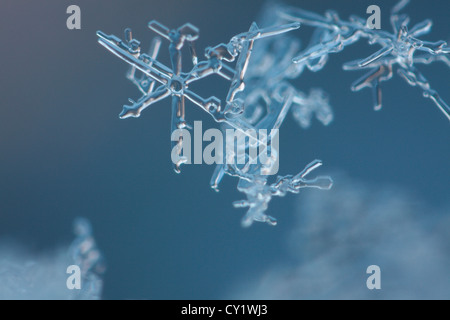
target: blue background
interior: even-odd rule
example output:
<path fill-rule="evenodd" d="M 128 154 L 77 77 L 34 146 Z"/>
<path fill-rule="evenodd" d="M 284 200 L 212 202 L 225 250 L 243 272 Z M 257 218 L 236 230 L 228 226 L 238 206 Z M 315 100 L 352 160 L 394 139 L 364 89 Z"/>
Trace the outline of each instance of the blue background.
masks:
<path fill-rule="evenodd" d="M 128 66 L 97 44 L 95 32 L 99 30 L 122 37 L 124 27 L 130 27 L 145 47 L 154 35 L 145 26 L 153 18 L 168 26 L 177 27 L 189 21 L 202 31 L 197 49 L 227 41 L 234 35 L 247 30 L 262 6 L 262 1 L 80 1 L 42 1 L 2 0 L 0 4 L 0 93 L 0 236 L 17 240 L 38 252 L 72 240 L 71 223 L 76 216 L 88 217 L 93 224 L 96 237 L 108 263 L 103 297 L 113 299 L 222 299 L 235 284 L 265 270 L 267 266 L 287 258 L 286 237 L 292 223 L 296 204 L 294 195 L 271 201 L 268 213 L 278 218 L 279 224 L 275 228 L 258 223 L 249 229 L 240 228 L 240 220 L 245 211 L 232 208 L 232 201 L 243 198 L 236 190 L 236 180 L 226 176 L 218 194 L 209 189 L 209 180 L 214 168 L 209 166 L 185 166 L 180 176 L 173 172 L 170 159 L 170 102 L 165 100 L 147 109 L 139 119 L 119 120 L 118 115 L 128 98 L 139 98 L 139 91 L 124 77 Z M 349 85 L 362 74 L 342 71 L 343 62 L 367 56 L 377 49 L 361 42 L 331 57 L 325 69 L 317 73 L 305 72 L 296 83 L 298 88 L 320 87 L 328 92 L 336 117 L 328 128 L 315 121 L 309 130 L 301 130 L 289 116 L 282 128 L 280 174 L 296 173 L 312 160 L 318 158 L 325 162 L 319 174 L 344 172 L 353 178 L 378 185 L 392 184 L 407 188 L 433 207 L 443 206 L 449 199 L 450 124 L 431 101 L 422 98 L 420 91 L 397 78 L 384 85 L 384 109 L 380 112 L 373 111 L 370 90 L 352 93 Z M 449 39 L 448 1 L 414 1 L 405 9 L 414 23 L 430 17 L 434 22 L 433 30 L 426 40 Z M 383 19 L 382 28 L 390 30 L 387 20 L 392 1 L 289 1 L 294 5 L 320 13 L 335 8 L 343 18 L 356 14 L 364 17 L 368 4 L 379 4 Z M 450 101 L 448 68 L 441 63 L 420 68 L 446 101 Z M 82 30 L 66 29 L 66 8 L 71 4 L 80 5 L 82 13 Z M 195 89 L 204 96 L 217 95 L 223 99 L 227 89 L 214 80 L 196 83 Z M 204 128 L 215 126 L 211 118 L 193 105 L 187 104 L 187 121 L 204 120 Z M 160 57 L 168 63 L 167 42 L 163 42 Z M 306 26 L 295 33 L 300 37 L 311 34 Z M 338 179 L 333 188 L 340 188 Z"/>

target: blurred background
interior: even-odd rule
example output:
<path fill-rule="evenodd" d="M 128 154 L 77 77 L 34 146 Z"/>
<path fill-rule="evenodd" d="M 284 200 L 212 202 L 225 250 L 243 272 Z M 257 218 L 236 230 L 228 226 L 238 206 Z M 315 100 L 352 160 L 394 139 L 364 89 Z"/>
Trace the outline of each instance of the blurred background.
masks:
<path fill-rule="evenodd" d="M 170 158 L 170 102 L 165 100 L 144 111 L 142 118 L 119 120 L 118 115 L 128 98 L 138 99 L 140 93 L 125 77 L 128 66 L 97 44 L 95 31 L 99 30 L 122 37 L 124 27 L 132 27 L 135 37 L 148 47 L 154 35 L 146 26 L 153 18 L 171 28 L 190 22 L 200 29 L 199 53 L 207 46 L 227 42 L 234 35 L 247 30 L 263 6 L 263 1 L 150 0 L 142 1 L 47 1 L 1 0 L 0 5 L 0 36 L 2 43 L 0 54 L 0 242 L 17 243 L 36 256 L 72 242 L 72 221 L 81 215 L 91 221 L 97 242 L 106 259 L 103 299 L 177 299 L 264 298 L 392 298 L 427 297 L 450 298 L 450 278 L 448 274 L 449 238 L 445 236 L 449 227 L 450 127 L 448 121 L 431 101 L 423 98 L 420 91 L 395 78 L 384 85 L 384 106 L 381 112 L 372 111 L 371 91 L 350 92 L 350 84 L 362 74 L 342 71 L 342 63 L 367 56 L 376 50 L 362 41 L 331 57 L 325 69 L 317 73 L 305 72 L 294 84 L 307 93 L 311 87 L 322 87 L 329 95 L 336 119 L 326 128 L 316 121 L 309 130 L 301 130 L 289 115 L 280 132 L 280 174 L 296 173 L 314 159 L 322 159 L 325 165 L 316 173 L 333 176 L 335 183 L 332 191 L 311 191 L 272 200 L 267 213 L 279 219 L 276 227 L 256 223 L 250 229 L 242 229 L 240 220 L 245 211 L 232 208 L 232 202 L 243 197 L 236 189 L 237 180 L 226 176 L 217 194 L 208 187 L 214 167 L 205 165 L 184 166 L 180 175 L 173 173 Z M 406 9 L 413 24 L 430 17 L 434 23 L 433 32 L 423 38 L 434 41 L 449 39 L 448 0 L 415 0 Z M 352 13 L 366 18 L 366 8 L 372 4 L 380 5 L 383 29 L 389 30 L 388 17 L 393 1 L 297 1 L 284 2 L 319 13 L 335 8 L 344 19 Z M 449 102 L 449 70 L 442 64 L 420 67 L 436 90 Z M 384 288 L 380 292 L 371 292 L 365 288 L 366 269 L 369 264 L 380 264 Z M 203 96 L 216 95 L 223 99 L 227 89 L 210 78 L 196 84 L 195 90 Z M 192 104 L 186 104 L 187 121 L 202 120 L 204 129 L 216 126 L 211 118 Z M 81 30 L 68 30 L 66 9 L 71 3 L 81 7 Z M 404 267 L 424 259 L 431 261 L 408 273 Z M 306 27 L 295 33 L 307 43 L 312 30 Z M 354 234 L 354 230 L 371 230 L 370 217 L 375 217 L 373 238 L 363 232 Z M 168 64 L 167 42 L 163 42 L 160 58 Z M 433 239 L 419 252 L 412 249 L 433 235 Z M 295 291 L 284 288 L 289 284 L 295 283 Z M 327 235 L 334 235 L 339 241 L 325 239 Z M 410 285 L 420 275 L 420 284 Z"/>

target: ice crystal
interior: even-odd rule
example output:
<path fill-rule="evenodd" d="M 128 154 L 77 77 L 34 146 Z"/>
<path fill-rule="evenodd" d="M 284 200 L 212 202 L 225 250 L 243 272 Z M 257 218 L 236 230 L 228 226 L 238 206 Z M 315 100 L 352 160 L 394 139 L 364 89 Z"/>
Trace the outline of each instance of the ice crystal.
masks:
<path fill-rule="evenodd" d="M 367 87 L 372 88 L 374 99 L 374 109 L 379 110 L 382 106 L 382 95 L 380 83 L 389 80 L 393 77 L 393 69 L 397 68 L 397 72 L 409 85 L 418 87 L 423 91 L 423 96 L 432 100 L 450 121 L 450 107 L 431 86 L 429 82 L 416 66 L 418 64 L 427 64 L 437 61 L 442 61 L 449 65 L 448 56 L 450 49 L 445 41 L 430 42 L 416 38 L 430 32 L 433 22 L 428 19 L 415 25 L 408 30 L 408 25 L 410 20 L 408 16 L 399 12 L 409 3 L 409 0 L 401 0 L 391 11 L 390 22 L 393 30 L 392 34 L 383 30 L 374 29 L 367 26 L 366 20 L 356 16 L 351 16 L 349 21 L 341 20 L 336 12 L 328 11 L 322 16 L 295 8 L 281 9 L 281 16 L 289 21 L 296 21 L 316 28 L 317 43 L 309 48 L 293 59 L 294 63 L 307 65 L 312 70 L 315 65 L 317 70 L 325 65 L 329 54 L 338 52 L 361 39 L 367 39 L 370 45 L 380 45 L 380 49 L 368 57 L 344 64 L 344 70 L 368 70 L 367 74 L 354 82 L 351 88 L 355 92 Z"/>
<path fill-rule="evenodd" d="M 328 177 L 320 177 L 309 180 L 305 176 L 323 163 L 316 159 L 296 175 L 279 176 L 274 183 L 270 183 L 268 174 L 278 163 L 279 154 L 272 146 L 272 142 L 279 137 L 275 132 L 280 128 L 290 110 L 295 119 L 304 130 L 310 126 L 314 117 L 326 126 L 334 119 L 328 97 L 322 89 L 316 88 L 310 90 L 309 94 L 301 91 L 292 84 L 291 80 L 299 77 L 306 68 L 314 72 L 320 71 L 327 63 L 329 54 L 338 52 L 361 39 L 367 39 L 370 45 L 378 44 L 382 48 L 367 58 L 344 64 L 344 70 L 369 70 L 369 73 L 353 84 L 352 90 L 356 91 L 366 87 L 373 88 L 375 99 L 375 109 L 381 109 L 381 94 L 380 83 L 392 78 L 394 68 L 410 85 L 420 87 L 425 97 L 432 99 L 444 114 L 450 119 L 450 109 L 417 68 L 416 64 L 429 64 L 440 60 L 450 66 L 448 57 L 449 49 L 444 41 L 428 42 L 416 38 L 429 32 L 432 24 L 429 19 L 407 30 L 409 18 L 399 13 L 409 1 L 402 0 L 392 9 L 391 18 L 393 33 L 370 28 L 364 19 L 354 16 L 347 21 L 341 19 L 335 11 L 328 11 L 323 15 L 280 5 L 267 5 L 262 18 L 263 24 L 270 27 L 260 28 L 254 21 L 248 31 L 234 36 L 229 42 L 205 48 L 203 61 L 197 53 L 196 42 L 199 36 L 199 30 L 189 22 L 176 29 L 171 29 L 153 20 L 147 26 L 159 36 L 153 40 L 149 53 L 141 53 L 141 43 L 133 37 L 130 29 L 125 29 L 125 40 L 98 31 L 99 43 L 131 66 L 127 76 L 143 94 L 136 102 L 130 99 L 130 105 L 125 105 L 120 118 L 139 117 L 142 111 L 151 105 L 170 96 L 172 100 L 172 131 L 190 129 L 185 118 L 185 103 L 186 99 L 199 107 L 210 115 L 220 124 L 223 131 L 232 128 L 250 138 L 237 152 L 226 145 L 226 157 L 235 158 L 249 149 L 254 137 L 248 134 L 249 130 L 264 129 L 271 132 L 265 139 L 257 138 L 257 142 L 271 153 L 266 163 L 252 162 L 251 156 L 245 156 L 245 165 L 232 160 L 217 166 L 211 180 L 211 187 L 216 190 L 225 174 L 239 179 L 237 188 L 247 196 L 246 200 L 235 202 L 233 206 L 249 208 L 242 224 L 248 227 L 254 220 L 275 224 L 276 220 L 265 213 L 272 196 L 284 196 L 287 192 L 296 193 L 303 187 L 330 188 L 333 181 Z M 190 84 L 215 74 L 229 81 L 228 93 L 222 100 L 214 96 L 204 98 L 188 88 Z M 302 50 L 299 40 L 290 31 L 300 28 L 300 24 L 316 28 L 308 46 Z M 188 161 L 183 155 L 183 135 L 172 146 L 180 160 L 174 164 L 175 171 L 180 173 L 180 166 Z M 169 42 L 170 68 L 160 62 L 158 56 L 162 43 L 160 36 Z M 183 71 L 182 66 L 183 48 L 188 45 L 192 65 L 189 70 Z"/>

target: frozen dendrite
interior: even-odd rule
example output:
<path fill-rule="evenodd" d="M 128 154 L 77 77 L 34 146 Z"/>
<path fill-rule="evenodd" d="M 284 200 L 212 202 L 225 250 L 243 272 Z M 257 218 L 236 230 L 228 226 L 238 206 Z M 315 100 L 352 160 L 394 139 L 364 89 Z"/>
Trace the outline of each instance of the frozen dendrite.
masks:
<path fill-rule="evenodd" d="M 234 36 L 228 44 L 220 44 L 205 51 L 206 60 L 199 62 L 195 47 L 195 41 L 198 37 L 198 28 L 188 23 L 177 29 L 170 30 L 156 21 L 151 21 L 148 25 L 150 29 L 170 42 L 169 49 L 171 64 L 171 68 L 167 67 L 156 59 L 160 46 L 160 40 L 156 39 L 153 44 L 149 54 L 141 53 L 140 42 L 133 38 L 130 28 L 125 31 L 125 42 L 114 36 L 98 32 L 99 43 L 132 66 L 128 76 L 139 88 L 144 95 L 136 102 L 130 99 L 131 105 L 124 106 L 120 118 L 139 117 L 142 111 L 150 105 L 167 97 L 172 96 L 172 131 L 189 127 L 185 120 L 185 99 L 189 100 L 211 115 L 216 122 L 224 122 L 238 130 L 245 131 L 253 127 L 234 115 L 242 112 L 242 107 L 235 98 L 236 94 L 243 90 L 245 86 L 243 80 L 251 54 L 254 41 L 260 39 L 289 31 L 299 27 L 298 22 L 273 28 L 261 29 L 253 22 L 248 32 Z M 214 74 L 232 82 L 224 105 L 214 96 L 204 99 L 189 89 L 189 84 Z M 186 41 L 189 45 L 193 66 L 189 72 L 182 72 L 182 49 Z M 182 137 L 178 142 L 173 142 L 181 154 Z M 237 60 L 234 69 L 226 64 Z M 184 160 L 174 165 L 177 172 Z M 142 73 L 142 77 L 136 77 L 136 69 Z M 160 85 L 154 90 L 156 82 Z"/>
<path fill-rule="evenodd" d="M 232 128 L 241 134 L 248 135 L 248 141 L 236 151 L 225 144 L 226 160 L 236 160 L 241 151 L 247 151 L 255 138 L 247 132 L 261 129 L 274 132 L 280 128 L 290 110 L 302 128 L 309 128 L 314 117 L 326 126 L 334 119 L 327 95 L 320 89 L 311 89 L 308 95 L 292 85 L 291 80 L 299 77 L 306 68 L 314 72 L 321 70 L 328 60 L 328 54 L 338 52 L 361 39 L 368 39 L 370 45 L 377 44 L 383 48 L 368 58 L 343 65 L 345 70 L 369 69 L 370 73 L 354 84 L 352 89 L 356 91 L 366 87 L 372 87 L 375 93 L 375 109 L 381 108 L 380 82 L 388 80 L 392 77 L 394 65 L 400 74 L 410 85 L 420 87 L 425 97 L 431 98 L 450 120 L 450 109 L 415 66 L 440 61 L 449 65 L 447 44 L 442 41 L 433 44 L 414 38 L 430 31 L 431 24 L 428 20 L 407 31 L 408 17 L 397 13 L 409 2 L 402 0 L 392 11 L 391 21 L 394 29 L 393 33 L 368 28 L 364 19 L 352 16 L 348 21 L 341 20 L 335 12 L 329 11 L 323 16 L 302 10 L 275 5 L 267 6 L 261 22 L 272 27 L 261 28 L 254 22 L 248 31 L 234 36 L 229 42 L 206 48 L 203 60 L 199 58 L 195 44 L 199 34 L 198 28 L 188 23 L 172 30 L 153 20 L 147 26 L 161 37 L 169 41 L 171 68 L 157 60 L 162 40 L 155 37 L 148 54 L 141 52 L 140 42 L 133 38 L 130 29 L 125 30 L 125 40 L 98 31 L 99 43 L 131 66 L 127 76 L 139 89 L 143 95 L 136 102 L 130 99 L 131 105 L 124 106 L 120 118 L 138 117 L 145 108 L 158 101 L 170 96 L 172 100 L 172 132 L 191 128 L 185 120 L 185 99 L 189 100 L 209 114 L 220 124 L 223 131 Z M 297 193 L 301 187 L 331 188 L 332 182 L 328 176 L 307 180 L 306 175 L 321 165 L 321 160 L 315 160 L 297 175 L 280 177 L 270 184 L 268 173 L 278 164 L 278 155 L 271 142 L 279 136 L 271 133 L 266 139 L 256 138 L 257 142 L 269 151 L 270 156 L 265 163 L 253 162 L 251 156 L 245 156 L 245 163 L 238 165 L 236 161 L 227 161 L 223 164 L 218 164 L 211 180 L 211 187 L 216 190 L 225 174 L 239 178 L 238 190 L 246 194 L 247 199 L 233 204 L 237 207 L 247 207 L 248 211 L 243 220 L 243 225 L 249 225 L 254 221 L 264 221 L 275 225 L 275 219 L 265 214 L 269 202 L 273 196 L 283 196 L 288 192 Z M 228 93 L 223 101 L 214 96 L 203 98 L 189 89 L 189 84 L 215 74 L 230 82 Z M 300 23 L 316 28 L 308 47 L 301 50 L 300 41 L 289 32 L 300 27 Z M 183 152 L 183 135 L 171 145 L 179 160 L 174 164 L 176 172 L 180 172 L 180 166 L 188 161 Z M 190 71 L 182 71 L 182 48 L 188 46 L 192 64 Z"/>
<path fill-rule="evenodd" d="M 322 16 L 295 8 L 285 8 L 280 11 L 280 16 L 289 21 L 296 21 L 316 28 L 316 43 L 292 60 L 298 64 L 303 64 L 309 67 L 316 66 L 318 70 L 324 66 L 330 53 L 340 52 L 346 47 L 362 39 L 367 39 L 370 45 L 377 45 L 382 48 L 366 58 L 344 64 L 344 70 L 368 70 L 367 74 L 355 82 L 351 87 L 353 91 L 358 91 L 366 87 L 372 87 L 375 111 L 381 109 L 382 105 L 380 82 L 392 79 L 394 69 L 409 85 L 418 87 L 423 91 L 423 96 L 432 100 L 450 121 L 450 107 L 430 85 L 429 81 L 425 77 L 417 68 L 416 64 L 429 64 L 436 61 L 441 61 L 450 66 L 448 56 L 450 49 L 445 41 L 430 42 L 421 40 L 416 37 L 427 34 L 431 31 L 432 21 L 428 19 L 408 29 L 409 19 L 407 15 L 398 13 L 409 3 L 409 0 L 401 0 L 391 11 L 390 21 L 393 32 L 369 28 L 366 24 L 366 20 L 356 16 L 351 16 L 349 21 L 341 20 L 335 11 L 328 11 Z"/>
<path fill-rule="evenodd" d="M 328 177 L 317 177 L 311 180 L 306 179 L 307 174 L 323 164 L 320 160 L 315 160 L 305 167 L 305 169 L 296 175 L 279 176 L 274 183 L 267 185 L 267 176 L 258 175 L 254 173 L 250 175 L 251 179 L 240 178 L 238 185 L 238 190 L 246 194 L 247 200 L 238 201 L 233 204 L 236 208 L 248 207 L 249 208 L 242 222 L 243 226 L 249 226 L 255 221 L 266 222 L 273 225 L 276 225 L 276 219 L 263 213 L 267 210 L 268 204 L 273 196 L 284 196 L 289 192 L 298 194 L 301 188 L 309 187 L 313 187 L 321 189 L 329 189 L 332 184 L 332 180 Z"/>
<path fill-rule="evenodd" d="M 326 125 L 332 120 L 332 113 L 327 103 L 311 103 L 304 94 L 296 91 L 286 80 L 286 74 L 291 74 L 291 57 L 283 60 L 280 67 L 279 57 L 284 57 L 284 52 L 278 50 L 273 56 L 274 60 L 264 65 L 257 62 L 261 59 L 266 59 L 268 55 L 257 56 L 250 62 L 256 40 L 277 36 L 298 28 L 298 22 L 260 29 L 254 22 L 248 31 L 232 37 L 228 43 L 206 48 L 205 53 L 205 60 L 199 61 L 195 44 L 199 30 L 191 24 L 186 24 L 177 29 L 171 30 L 155 21 L 150 21 L 149 28 L 170 42 L 169 47 L 171 67 L 166 66 L 157 60 L 162 41 L 157 37 L 152 43 L 149 54 L 141 53 L 140 42 L 133 38 L 130 29 L 125 30 L 125 41 L 113 36 L 98 32 L 100 44 L 132 66 L 127 76 L 139 89 L 143 95 L 137 102 L 130 100 L 131 105 L 125 105 L 120 118 L 139 117 L 142 111 L 152 104 L 167 97 L 172 96 L 172 132 L 178 129 L 190 129 L 185 119 L 185 100 L 187 99 L 203 109 L 225 128 L 233 128 L 244 134 L 250 129 L 264 129 L 271 131 L 279 128 L 292 105 L 296 106 L 295 114 L 304 113 L 308 123 L 313 113 Z M 261 163 L 240 165 L 234 164 L 218 165 L 212 179 L 212 187 L 218 190 L 218 185 L 224 174 L 239 178 L 238 189 L 246 194 L 248 199 L 238 205 L 250 208 L 242 223 L 247 226 L 253 221 L 266 221 L 273 224 L 275 220 L 264 213 L 272 196 L 284 196 L 288 191 L 297 193 L 300 188 L 308 186 L 330 188 L 332 179 L 326 178 L 325 184 L 319 180 L 305 180 L 305 175 L 322 163 L 317 160 L 296 176 L 279 177 L 275 183 L 268 185 L 268 178 L 264 173 L 264 168 L 269 171 L 276 161 L 272 158 L 279 156 L 271 147 L 271 141 L 273 137 L 269 135 L 265 141 L 257 140 L 271 151 L 271 159 L 262 167 Z M 189 89 L 190 84 L 214 74 L 230 81 L 230 87 L 224 103 L 214 96 L 204 99 Z M 184 43 L 188 43 L 192 64 L 191 71 L 182 72 L 181 60 Z M 178 173 L 181 165 L 187 160 L 182 156 L 183 136 L 172 145 L 182 160 L 175 164 L 175 169 Z M 251 99 L 264 99 L 263 105 L 256 105 Z M 271 71 L 267 72 L 263 69 L 268 67 Z"/>

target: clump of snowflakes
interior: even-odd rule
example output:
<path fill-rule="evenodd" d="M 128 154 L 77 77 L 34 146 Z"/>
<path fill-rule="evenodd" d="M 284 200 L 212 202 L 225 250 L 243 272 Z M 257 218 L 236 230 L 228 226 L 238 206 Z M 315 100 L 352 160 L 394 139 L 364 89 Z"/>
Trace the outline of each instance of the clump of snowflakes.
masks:
<path fill-rule="evenodd" d="M 198 53 L 196 44 L 200 31 L 189 22 L 176 29 L 171 29 L 155 21 L 149 22 L 148 27 L 158 35 L 152 42 L 149 53 L 142 52 L 140 42 L 133 38 L 130 28 L 125 30 L 125 40 L 98 31 L 99 43 L 132 67 L 126 76 L 138 87 L 142 95 L 137 101 L 130 99 L 130 104 L 123 107 L 120 118 L 137 117 L 149 106 L 171 96 L 172 114 L 171 131 L 192 129 L 185 119 L 185 101 L 189 101 L 211 115 L 224 131 L 231 128 L 249 136 L 249 141 L 236 152 L 226 145 L 224 154 L 237 158 L 241 151 L 248 151 L 252 143 L 248 131 L 262 129 L 272 132 L 279 130 L 289 111 L 303 129 L 310 127 L 313 117 L 326 126 L 334 119 L 328 96 L 322 89 L 316 88 L 306 93 L 293 86 L 290 80 L 300 77 L 305 68 L 315 72 L 320 71 L 327 63 L 329 54 L 340 52 L 346 47 L 362 39 L 367 39 L 370 45 L 379 45 L 380 49 L 367 58 L 344 64 L 344 70 L 368 70 L 367 74 L 351 86 L 354 92 L 370 86 L 374 91 L 374 108 L 378 111 L 382 107 L 380 83 L 392 78 L 394 70 L 412 86 L 420 87 L 425 98 L 430 98 L 450 121 L 450 109 L 417 68 L 417 64 L 428 64 L 440 61 L 450 66 L 448 56 L 450 50 L 445 41 L 431 42 L 423 41 L 416 38 L 431 31 L 432 22 L 427 20 L 408 29 L 409 17 L 399 13 L 409 1 L 402 0 L 391 10 L 392 33 L 370 28 L 364 19 L 354 16 L 344 21 L 333 10 L 321 15 L 296 8 L 274 5 L 266 6 L 261 23 L 270 27 L 261 28 L 254 21 L 248 31 L 231 37 L 230 41 L 206 48 L 202 58 Z M 254 220 L 276 224 L 276 219 L 265 214 L 272 196 L 285 196 L 288 192 L 298 193 L 300 188 L 309 187 L 330 189 L 333 183 L 330 177 L 305 178 L 310 172 L 322 165 L 321 160 L 314 160 L 296 175 L 279 176 L 270 184 L 268 172 L 278 164 L 278 154 L 272 143 L 279 137 L 272 133 L 262 144 L 271 155 L 266 163 L 261 163 L 247 156 L 244 165 L 234 160 L 217 165 L 210 184 L 216 191 L 225 174 L 239 179 L 237 189 L 244 193 L 248 199 L 234 203 L 234 207 L 245 207 L 249 209 L 243 219 L 243 226 L 250 226 Z M 214 75 L 229 81 L 229 91 L 223 100 L 213 96 L 203 98 L 189 88 L 190 84 Z M 289 32 L 302 26 L 316 28 L 308 47 L 301 49 L 300 41 Z M 172 141 L 172 148 L 180 160 L 174 163 L 175 172 L 180 172 L 180 166 L 188 161 L 183 154 L 183 135 Z M 168 40 L 171 66 L 167 66 L 158 60 L 163 39 Z M 193 63 L 187 71 L 182 69 L 182 56 L 185 45 Z"/>

